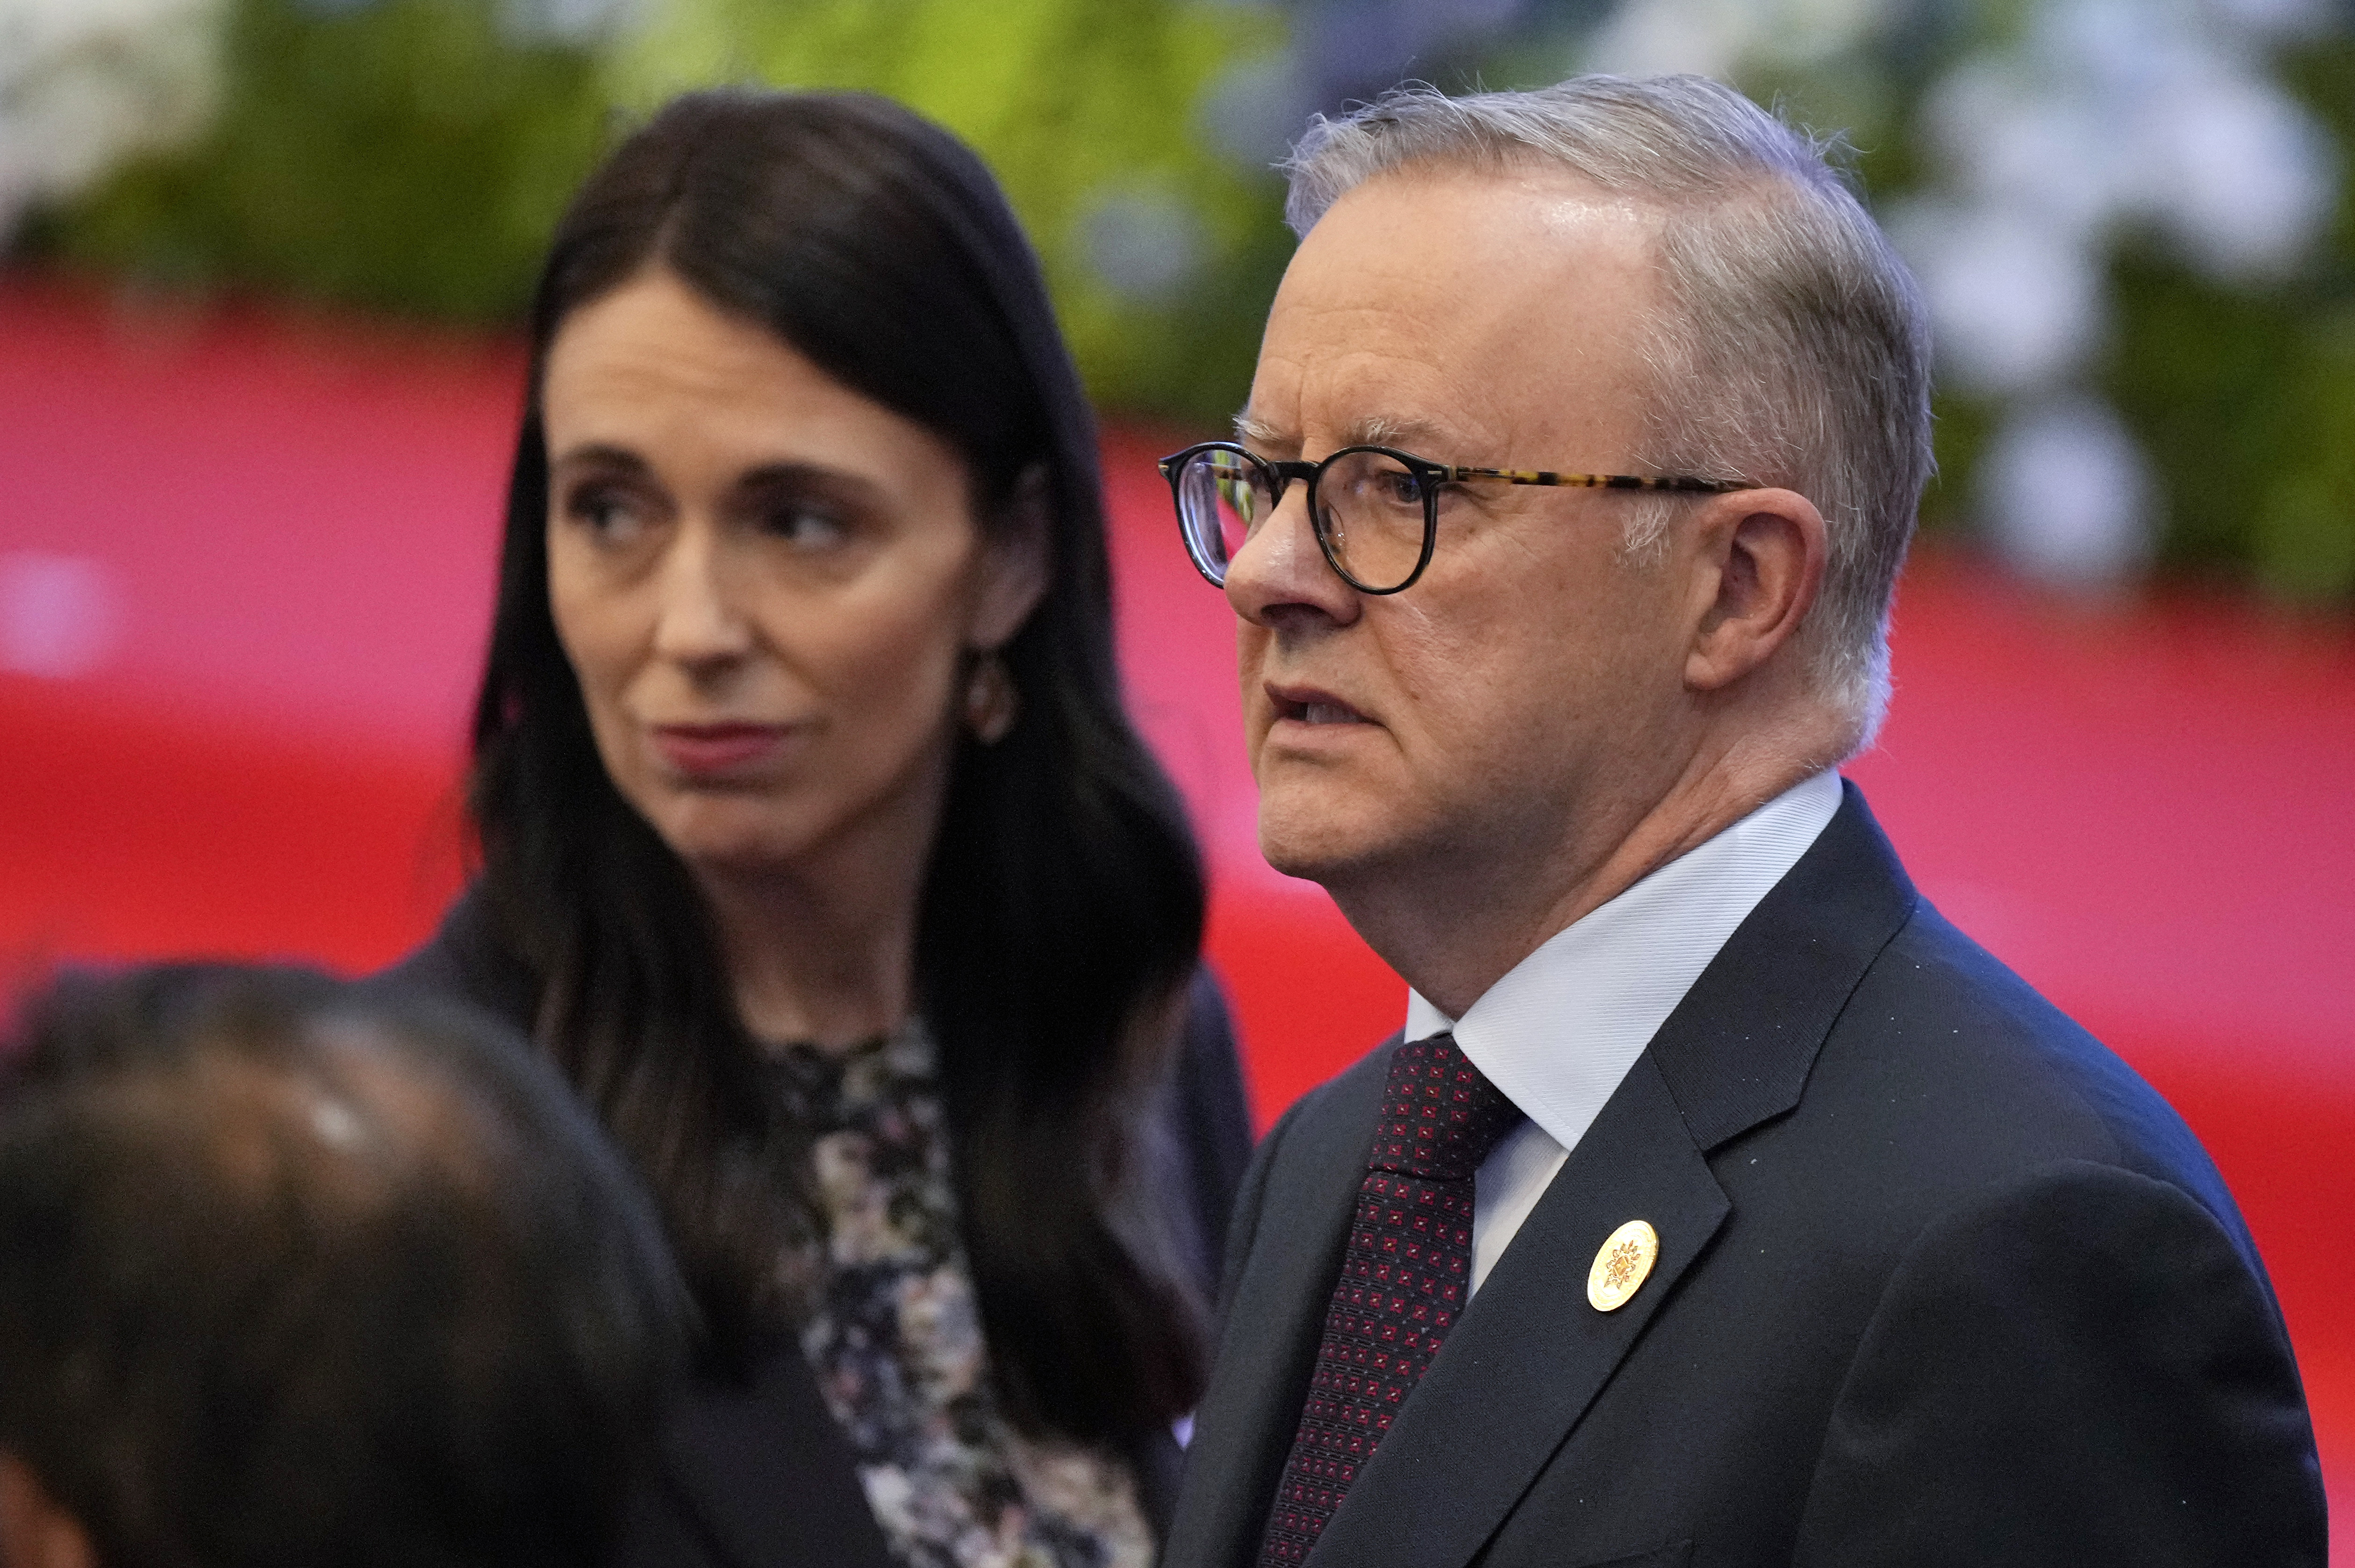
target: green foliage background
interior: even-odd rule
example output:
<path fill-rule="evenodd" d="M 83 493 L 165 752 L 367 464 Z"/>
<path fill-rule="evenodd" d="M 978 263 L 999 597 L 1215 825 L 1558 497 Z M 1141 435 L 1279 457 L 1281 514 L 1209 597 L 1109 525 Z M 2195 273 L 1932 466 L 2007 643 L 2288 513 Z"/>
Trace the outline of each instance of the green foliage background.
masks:
<path fill-rule="evenodd" d="M 2308 602 L 2355 601 L 2355 40 L 2343 36 L 2305 47 L 2283 60 L 2285 78 L 2300 100 L 2330 128 L 2341 151 L 2341 190 L 2333 228 L 2316 264 L 2285 288 L 2264 291 L 2232 291 L 2211 282 L 2150 244 L 2131 245 L 2112 269 L 2115 323 L 2097 382 L 2124 415 L 2157 466 L 2169 507 L 2162 559 L 2179 570 L 2251 576 L 2279 597 Z"/>
<path fill-rule="evenodd" d="M 1094 395 L 1108 407 L 1197 421 L 1224 421 L 1246 387 L 1263 307 L 1290 249 L 1276 180 L 1206 152 L 1189 117 L 1208 81 L 1240 53 L 1281 43 L 1281 17 L 1207 0 L 677 0 L 602 48 L 523 37 L 493 0 L 393 0 L 329 10 L 291 0 L 232 0 L 227 47 L 228 95 L 218 120 L 197 145 L 135 163 L 29 228 L 27 249 L 68 261 L 183 288 L 258 288 L 464 323 L 506 323 L 522 312 L 544 241 L 570 191 L 625 129 L 677 90 L 723 81 L 862 89 L 895 96 L 964 136 L 991 163 L 1041 253 L 1063 323 Z M 1126 298 L 1087 262 L 1085 223 L 1092 207 L 1112 192 L 1152 191 L 1192 217 L 1200 262 L 1169 298 Z"/>
<path fill-rule="evenodd" d="M 255 288 L 468 323 L 511 320 L 527 302 L 538 254 L 567 196 L 598 155 L 607 120 L 598 62 L 582 51 L 522 43 L 502 33 L 493 8 L 475 0 L 398 0 L 338 16 L 314 14 L 287 0 L 234 0 L 227 27 L 227 94 L 213 127 L 196 146 L 133 163 L 69 207 L 34 222 L 29 247 L 167 286 Z"/>
<path fill-rule="evenodd" d="M 200 143 L 129 165 L 69 205 L 37 217 L 19 244 L 46 258 L 176 287 L 258 289 L 471 324 L 512 322 L 527 298 L 540 249 L 567 196 L 612 141 L 674 90 L 717 81 L 862 88 L 893 95 L 963 134 L 993 164 L 1040 250 L 1065 327 L 1094 396 L 1108 408 L 1206 427 L 1221 425 L 1244 393 L 1266 303 L 1291 249 L 1276 179 L 1212 150 L 1200 121 L 1207 89 L 1228 69 L 1282 48 L 1288 19 L 1282 5 L 1199 0 L 645 0 L 650 19 L 598 41 L 554 42 L 515 25 L 517 0 L 229 0 L 226 102 Z M 2118 408 L 2158 468 L 2167 503 L 2160 569 L 2249 581 L 2293 601 L 2355 604 L 2355 41 L 2342 32 L 2302 44 L 2275 62 L 2285 82 L 2338 137 L 2348 187 L 2323 254 L 2286 287 L 2243 291 L 2211 282 L 2148 237 L 2126 236 L 2110 272 L 2113 328 L 2092 383 Z M 1861 179 L 1876 200 L 1902 196 L 1925 182 L 1914 118 L 1930 80 L 1962 53 L 2021 23 L 2022 6 L 2008 1 L 1954 10 L 1966 23 L 1901 50 L 1736 73 L 1740 86 L 1806 124 L 1849 128 Z M 1140 192 L 1189 219 L 1199 264 L 1165 298 L 1124 294 L 1089 259 L 1089 217 L 1110 194 Z M 1940 399 L 1941 479 L 1925 503 L 1926 526 L 1957 533 L 1972 526 L 1972 469 L 1998 413 L 1991 404 L 1947 395 Z M 1534 85 L 1564 72 L 1576 39 L 1535 28 L 1455 58 L 1442 85 Z"/>
<path fill-rule="evenodd" d="M 850 87 L 890 95 L 938 121 L 983 152 L 1040 250 L 1066 334 L 1097 399 L 1110 407 L 1225 422 L 1247 385 L 1263 309 L 1292 246 L 1280 223 L 1280 185 L 1206 150 L 1192 123 L 1192 109 L 1223 66 L 1283 41 L 1280 17 L 1229 5 L 1136 0 L 808 0 L 785 7 L 768 0 L 673 0 L 651 31 L 616 56 L 610 81 L 620 101 L 647 108 L 684 87 L 748 79 L 787 87 Z M 1122 297 L 1087 261 L 1082 229 L 1092 204 L 1117 192 L 1147 190 L 1195 218 L 1203 262 L 1174 296 L 1149 303 Z"/>

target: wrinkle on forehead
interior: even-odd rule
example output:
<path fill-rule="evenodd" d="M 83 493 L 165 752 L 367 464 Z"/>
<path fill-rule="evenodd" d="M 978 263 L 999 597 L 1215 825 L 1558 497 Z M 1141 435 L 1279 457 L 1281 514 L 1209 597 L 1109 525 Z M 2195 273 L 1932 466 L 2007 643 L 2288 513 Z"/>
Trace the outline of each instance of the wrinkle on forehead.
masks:
<path fill-rule="evenodd" d="M 1419 456 L 1457 452 L 1470 438 L 1452 425 L 1426 418 L 1374 411 L 1352 418 L 1333 434 L 1332 448 L 1375 446 L 1403 450 Z M 1248 410 L 1235 417 L 1236 435 L 1248 445 L 1284 452 L 1301 452 L 1305 446 L 1300 434 L 1262 419 Z"/>
<path fill-rule="evenodd" d="M 1627 459 L 1633 422 L 1622 417 L 1648 384 L 1646 351 L 1657 286 L 1655 239 L 1660 215 L 1639 202 L 1547 168 L 1487 170 L 1418 168 L 1385 173 L 1344 195 L 1306 237 L 1278 301 L 1243 428 L 1274 450 L 1365 443 L 1399 446 L 1438 461 L 1550 469 L 1603 469 Z"/>

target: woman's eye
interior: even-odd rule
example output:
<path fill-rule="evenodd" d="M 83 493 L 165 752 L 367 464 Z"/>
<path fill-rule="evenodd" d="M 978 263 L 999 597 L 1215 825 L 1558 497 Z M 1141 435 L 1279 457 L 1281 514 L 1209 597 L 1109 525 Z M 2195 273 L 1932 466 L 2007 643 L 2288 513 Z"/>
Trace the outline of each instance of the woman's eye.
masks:
<path fill-rule="evenodd" d="M 570 518 L 608 542 L 620 542 L 635 536 L 643 522 L 641 512 L 627 496 L 610 490 L 591 488 L 575 492 L 567 502 L 567 514 Z"/>
<path fill-rule="evenodd" d="M 787 503 L 769 511 L 762 519 L 766 531 L 799 549 L 820 550 L 839 545 L 847 537 L 850 531 L 846 522 L 832 512 L 806 503 Z"/>

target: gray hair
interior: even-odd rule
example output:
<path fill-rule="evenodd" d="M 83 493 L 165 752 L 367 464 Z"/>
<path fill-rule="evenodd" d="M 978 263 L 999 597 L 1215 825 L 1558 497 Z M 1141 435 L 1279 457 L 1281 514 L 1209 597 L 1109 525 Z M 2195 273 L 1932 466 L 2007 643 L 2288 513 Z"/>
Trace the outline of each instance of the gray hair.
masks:
<path fill-rule="evenodd" d="M 1724 85 L 1693 75 L 1639 79 L 1589 74 L 1542 90 L 1448 97 L 1425 85 L 1397 90 L 1337 121 L 1317 116 L 1289 158 L 1288 222 L 1302 236 L 1348 189 L 1385 173 L 1432 165 L 1485 170 L 1557 165 L 1600 190 L 1633 196 L 1657 214 L 1657 273 L 1668 307 L 1648 326 L 1646 357 L 1654 385 L 1641 462 L 1654 469 L 1790 488 L 1807 496 L 1826 516 L 1829 557 L 1824 591 L 1805 636 L 1817 691 L 1850 722 L 1849 747 L 1867 745 L 1886 709 L 1890 687 L 1887 630 L 1894 586 L 1913 531 L 1920 496 L 1932 471 L 1928 324 L 1918 285 L 1818 144 Z M 1647 496 L 1630 521 L 1627 549 L 1635 556 L 1657 554 L 1678 502 Z"/>

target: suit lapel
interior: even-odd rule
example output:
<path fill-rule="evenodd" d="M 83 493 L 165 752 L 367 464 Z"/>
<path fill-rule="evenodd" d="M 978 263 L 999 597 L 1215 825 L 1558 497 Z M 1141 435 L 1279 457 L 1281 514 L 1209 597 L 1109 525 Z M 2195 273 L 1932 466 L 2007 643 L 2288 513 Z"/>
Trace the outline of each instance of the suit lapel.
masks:
<path fill-rule="evenodd" d="M 1460 1568 L 1479 1551 L 1636 1345 L 1654 1315 L 1672 1308 L 1679 1279 L 1707 1264 L 1705 1251 L 1732 1208 L 1705 1160 L 1708 1151 L 1797 1105 L 1820 1045 L 1869 966 L 1910 916 L 1917 897 L 1854 786 L 1847 785 L 1841 809 L 1802 860 L 1747 918 L 1666 1022 L 1577 1146 L 1465 1313 L 1310 1555 L 1310 1568 Z M 1658 1234 L 1661 1251 L 1649 1277 L 1624 1307 L 1602 1314 L 1586 1302 L 1586 1277 L 1602 1242 L 1625 1221 L 1645 1219 Z M 1337 1243 L 1312 1294 L 1321 1310 L 1338 1264 Z M 1369 1129 L 1379 1107 L 1379 1083 L 1359 1125 Z M 1270 1386 L 1304 1388 L 1305 1361 L 1291 1382 Z"/>
<path fill-rule="evenodd" d="M 1912 914 L 1917 897 L 1854 786 L 1847 785 L 1842 806 L 1817 842 L 1736 932 L 1660 1030 L 1574 1150 L 1473 1302 L 1311 1554 L 1312 1568 L 1462 1568 L 1488 1539 L 1690 1272 L 1708 1266 L 1705 1252 L 1731 1209 L 1704 1157 L 1725 1142 L 1797 1105 L 1820 1044 L 1870 964 Z M 1229 1313 L 1213 1384 L 1202 1405 L 1168 1562 L 1226 1568 L 1253 1562 L 1298 1416 L 1378 1116 L 1390 1052 L 1377 1051 L 1295 1110 L 1263 1157 L 1272 1168 Z M 1586 1275 L 1601 1242 L 1623 1222 L 1640 1217 L 1657 1230 L 1662 1250 L 1649 1279 L 1618 1311 L 1597 1314 L 1585 1301 Z"/>
<path fill-rule="evenodd" d="M 664 1480 L 698 1533 L 727 1568 L 794 1568 L 822 1563 L 830 1568 L 890 1568 L 891 1559 L 864 1493 L 849 1447 L 821 1396 L 798 1345 L 787 1340 L 764 1357 L 751 1384 L 740 1388 L 699 1383 L 683 1396 L 666 1421 L 661 1446 Z"/>
<path fill-rule="evenodd" d="M 1315 1094 L 1270 1134 L 1267 1184 L 1257 1203 L 1237 1215 L 1236 1224 L 1254 1225 L 1226 1314 L 1213 1379 L 1197 1415 L 1196 1438 L 1187 1456 L 1183 1496 L 1165 1560 L 1175 1564 L 1248 1564 L 1257 1557 L 1280 1474 L 1296 1430 L 1334 1281 L 1337 1277 L 1379 1116 L 1391 1051 L 1386 1045 Z"/>
<path fill-rule="evenodd" d="M 1735 932 L 1661 1028 L 1649 1048 L 1697 1145 L 1704 1153 L 1797 1105 L 1821 1044 L 1872 962 L 1914 911 L 1919 897 L 1854 784 L 1844 783 L 1844 803 L 1810 849 Z"/>
<path fill-rule="evenodd" d="M 1639 1060 L 1569 1159 L 1468 1308 L 1310 1555 L 1310 1566 L 1455 1568 L 1472 1558 L 1574 1425 L 1710 1242 L 1729 1211 L 1729 1202 L 1693 1144 L 1665 1082 L 1648 1056 Z M 1646 1220 L 1659 1235 L 1660 1252 L 1649 1277 L 1625 1305 L 1607 1314 L 1586 1302 L 1587 1275 L 1596 1251 L 1614 1229 L 1632 1219 Z"/>

